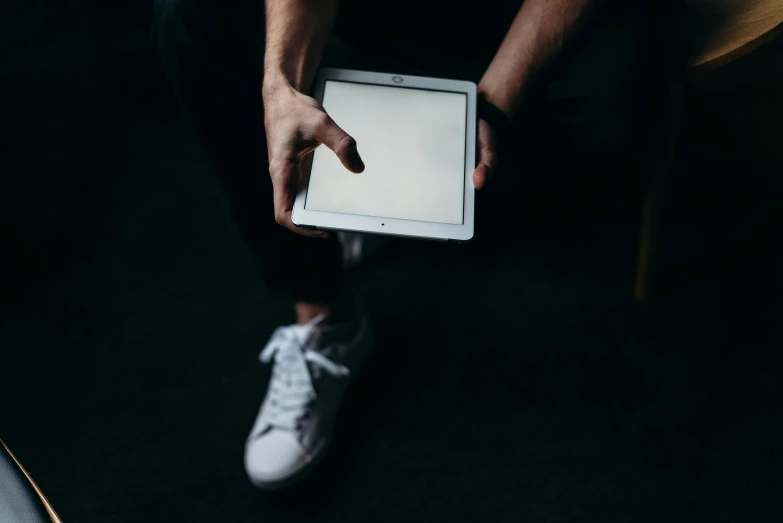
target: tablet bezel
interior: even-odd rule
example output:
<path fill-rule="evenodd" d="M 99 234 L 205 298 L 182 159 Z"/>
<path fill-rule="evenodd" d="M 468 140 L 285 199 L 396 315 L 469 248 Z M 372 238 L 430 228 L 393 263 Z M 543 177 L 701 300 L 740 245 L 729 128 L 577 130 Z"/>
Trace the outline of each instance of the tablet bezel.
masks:
<path fill-rule="evenodd" d="M 465 94 L 467 99 L 463 218 L 463 224 L 450 224 L 319 211 L 305 209 L 313 153 L 308 155 L 302 165 L 302 186 L 297 194 L 292 214 L 292 220 L 295 225 L 303 229 L 336 230 L 446 240 L 467 241 L 472 239 L 474 231 L 474 212 L 475 192 L 472 177 L 476 164 L 476 84 L 467 81 L 331 68 L 320 69 L 315 83 L 314 98 L 322 103 L 326 80 L 330 80 L 402 88 L 424 89 Z"/>

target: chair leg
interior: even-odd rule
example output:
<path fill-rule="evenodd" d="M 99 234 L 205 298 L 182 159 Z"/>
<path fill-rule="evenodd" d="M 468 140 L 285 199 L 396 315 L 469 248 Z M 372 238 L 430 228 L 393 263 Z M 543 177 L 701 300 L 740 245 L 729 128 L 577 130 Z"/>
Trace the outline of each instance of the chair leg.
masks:
<path fill-rule="evenodd" d="M 0 453 L 7 454 L 7 457 L 10 458 L 10 465 L 17 467 L 22 474 L 29 483 L 29 487 L 39 499 L 43 508 L 46 512 L 52 523 L 63 523 L 50 503 L 41 490 L 4 442 L 0 439 Z M 27 489 L 11 489 L 10 494 L 17 496 L 24 495 Z M 35 516 L 36 521 L 43 518 L 42 513 L 40 518 Z M 34 499 L 32 492 L 28 499 Z M 0 481 L 5 481 L 4 476 Z M 23 520 L 28 521 L 27 516 Z M 0 460 L 4 457 L 0 455 Z M 5 487 L 5 485 L 0 485 L 0 487 Z"/>
<path fill-rule="evenodd" d="M 635 298 L 638 303 L 647 304 L 651 301 L 654 260 L 657 248 L 661 217 L 660 212 L 662 205 L 661 199 L 660 182 L 663 173 L 653 172 L 648 180 L 645 188 L 639 246 L 635 287 Z"/>
<path fill-rule="evenodd" d="M 647 304 L 652 300 L 655 263 L 658 245 L 666 185 L 671 171 L 680 134 L 684 104 L 684 88 L 682 84 L 675 84 L 669 87 L 669 111 L 664 127 L 664 134 L 645 187 L 644 195 L 635 287 L 635 300 L 642 304 Z"/>

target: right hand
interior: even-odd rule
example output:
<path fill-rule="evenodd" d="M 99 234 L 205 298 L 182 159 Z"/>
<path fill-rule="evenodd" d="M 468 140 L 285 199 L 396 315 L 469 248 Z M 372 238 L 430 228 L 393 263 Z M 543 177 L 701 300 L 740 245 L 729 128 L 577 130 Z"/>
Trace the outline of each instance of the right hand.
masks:
<path fill-rule="evenodd" d="M 297 91 L 291 85 L 283 85 L 270 89 L 264 89 L 264 117 L 269 157 L 269 170 L 273 186 L 275 219 L 277 223 L 295 232 L 306 236 L 327 237 L 328 233 L 321 231 L 304 230 L 293 224 L 291 217 L 295 198 L 299 188 L 301 173 L 301 163 L 305 156 L 322 144 L 332 150 L 348 170 L 355 173 L 361 173 L 364 169 L 364 164 L 358 153 L 356 141 L 335 123 L 316 100 Z"/>

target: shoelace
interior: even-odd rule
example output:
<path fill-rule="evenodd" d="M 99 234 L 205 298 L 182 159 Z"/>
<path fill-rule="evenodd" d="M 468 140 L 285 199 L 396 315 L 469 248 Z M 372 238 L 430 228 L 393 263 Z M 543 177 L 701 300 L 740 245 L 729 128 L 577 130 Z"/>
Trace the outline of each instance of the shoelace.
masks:
<path fill-rule="evenodd" d="M 268 363 L 274 358 L 274 365 L 269 390 L 262 417 L 269 426 L 291 430 L 297 429 L 301 421 L 307 413 L 307 409 L 316 396 L 308 363 L 313 365 L 315 373 L 322 370 L 335 377 L 343 377 L 349 374 L 349 369 L 330 360 L 324 355 L 306 346 L 315 325 L 320 321 L 319 317 L 306 325 L 282 327 L 276 331 L 260 355 L 261 362 Z"/>

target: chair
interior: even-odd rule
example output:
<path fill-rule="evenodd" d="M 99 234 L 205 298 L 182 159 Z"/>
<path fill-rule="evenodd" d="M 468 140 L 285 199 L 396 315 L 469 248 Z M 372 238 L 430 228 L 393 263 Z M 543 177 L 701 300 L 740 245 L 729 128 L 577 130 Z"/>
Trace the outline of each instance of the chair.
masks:
<path fill-rule="evenodd" d="M 60 519 L 40 489 L 2 440 L 0 440 L 0 523 L 63 523 Z"/>
<path fill-rule="evenodd" d="M 636 301 L 643 304 L 649 303 L 653 295 L 654 265 L 658 241 L 662 210 L 668 180 L 680 135 L 680 127 L 685 109 L 685 82 L 699 73 L 716 69 L 752 52 L 783 33 L 783 0 L 685 0 L 688 35 L 688 55 L 684 61 L 686 68 L 683 75 L 672 82 L 669 87 L 669 110 L 661 122 L 663 131 L 653 168 L 647 180 L 644 196 L 635 290 Z"/>

